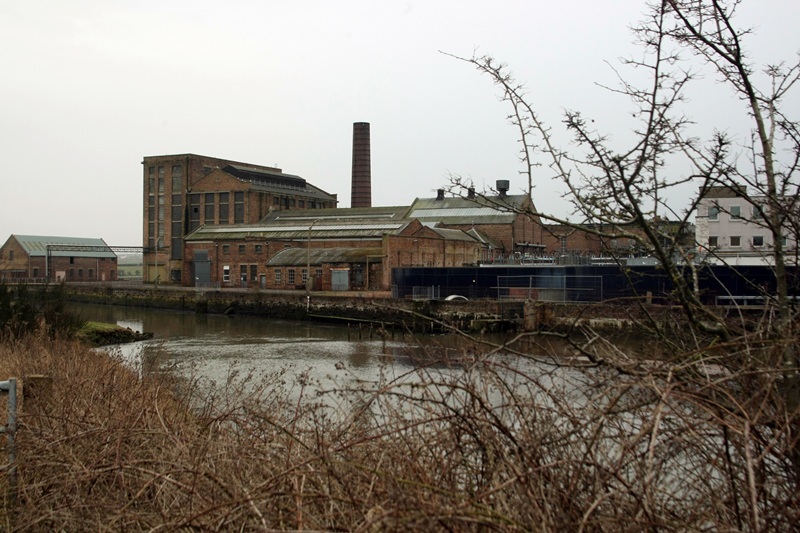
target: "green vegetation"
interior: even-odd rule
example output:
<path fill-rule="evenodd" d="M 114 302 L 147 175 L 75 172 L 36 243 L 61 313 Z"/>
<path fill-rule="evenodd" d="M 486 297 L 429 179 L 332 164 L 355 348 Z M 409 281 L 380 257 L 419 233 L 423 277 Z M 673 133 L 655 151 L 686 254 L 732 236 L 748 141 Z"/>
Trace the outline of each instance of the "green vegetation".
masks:
<path fill-rule="evenodd" d="M 44 334 L 51 338 L 73 335 L 83 325 L 80 319 L 65 311 L 63 295 L 63 285 L 48 285 L 31 288 L 24 284 L 10 287 L 0 281 L 0 340 L 14 340 L 35 332 Z"/>
<path fill-rule="evenodd" d="M 81 329 L 76 332 L 76 338 L 94 346 L 100 346 L 125 343 L 152 338 L 152 334 L 138 332 L 113 324 L 94 322 L 90 321 L 85 323 Z"/>

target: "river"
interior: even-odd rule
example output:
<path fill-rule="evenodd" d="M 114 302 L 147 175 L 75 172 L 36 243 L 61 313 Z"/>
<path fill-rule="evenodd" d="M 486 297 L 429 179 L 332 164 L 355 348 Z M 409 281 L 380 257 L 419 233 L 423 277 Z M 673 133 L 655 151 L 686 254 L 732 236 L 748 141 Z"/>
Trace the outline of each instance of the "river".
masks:
<path fill-rule="evenodd" d="M 242 315 L 224 316 L 135 307 L 69 303 L 69 308 L 85 320 L 113 323 L 137 331 L 154 333 L 153 339 L 112 348 L 133 366 L 140 366 L 143 361 L 157 356 L 159 361 L 187 372 L 191 371 L 219 384 L 223 383 L 231 372 L 259 374 L 282 371 L 326 382 L 346 368 L 350 380 L 372 382 L 405 374 L 424 364 L 444 368 L 449 367 L 470 349 L 467 343 L 453 335 L 428 336 L 404 334 L 398 331 L 381 333 L 374 328 L 314 322 L 270 319 Z"/>

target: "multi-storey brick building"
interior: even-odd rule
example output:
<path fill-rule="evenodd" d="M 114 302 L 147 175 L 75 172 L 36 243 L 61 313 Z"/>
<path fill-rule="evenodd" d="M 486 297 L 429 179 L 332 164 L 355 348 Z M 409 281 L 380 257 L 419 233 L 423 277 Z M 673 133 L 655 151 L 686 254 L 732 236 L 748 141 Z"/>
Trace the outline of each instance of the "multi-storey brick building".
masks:
<path fill-rule="evenodd" d="M 0 279 L 15 281 L 67 282 L 94 281 L 112 281 L 117 279 L 117 256 L 101 238 L 84 238 L 18 235 L 11 235 L 0 249 Z"/>
<path fill-rule="evenodd" d="M 163 281 L 188 284 L 192 280 L 183 269 L 184 237 L 202 225 L 211 226 L 255 223 L 271 211 L 298 208 L 336 208 L 337 198 L 297 176 L 286 174 L 279 168 L 256 165 L 192 154 L 143 157 L 143 172 L 144 211 L 143 215 L 144 277 L 146 282 Z"/>

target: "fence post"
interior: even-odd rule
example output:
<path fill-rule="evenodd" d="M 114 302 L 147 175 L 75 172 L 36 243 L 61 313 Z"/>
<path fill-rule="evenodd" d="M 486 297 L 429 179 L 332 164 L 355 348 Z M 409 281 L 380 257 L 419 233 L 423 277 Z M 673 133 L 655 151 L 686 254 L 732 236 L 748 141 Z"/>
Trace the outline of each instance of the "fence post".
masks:
<path fill-rule="evenodd" d="M 16 458 L 15 441 L 17 425 L 17 382 L 16 378 L 10 378 L 9 380 L 0 382 L 0 391 L 7 391 L 8 397 L 7 402 L 8 420 L 6 425 L 2 428 L 7 437 L 7 451 L 8 455 L 7 478 L 8 482 L 7 491 L 9 502 L 14 500 L 16 492 Z"/>

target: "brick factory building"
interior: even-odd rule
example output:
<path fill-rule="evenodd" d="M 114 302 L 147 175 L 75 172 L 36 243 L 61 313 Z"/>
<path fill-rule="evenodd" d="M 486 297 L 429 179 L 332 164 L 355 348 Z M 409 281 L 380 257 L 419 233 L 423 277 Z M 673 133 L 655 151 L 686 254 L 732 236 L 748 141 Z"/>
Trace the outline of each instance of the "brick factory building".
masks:
<path fill-rule="evenodd" d="M 439 189 L 435 198 L 417 198 L 410 207 L 408 217 L 419 220 L 426 224 L 435 224 L 443 228 L 457 229 L 468 232 L 477 232 L 484 241 L 485 245 L 482 262 L 491 262 L 501 257 L 506 257 L 516 252 L 525 253 L 541 253 L 544 249 L 543 241 L 546 232 L 538 216 L 532 215 L 535 208 L 529 195 L 508 195 L 508 180 L 497 180 L 497 195 L 476 194 L 474 188 L 468 188 L 466 197 L 454 196 L 446 198 L 444 189 Z"/>
<path fill-rule="evenodd" d="M 142 161 L 144 199 L 143 210 L 144 282 L 156 281 L 191 284 L 192 278 L 184 271 L 184 240 L 187 235 L 201 226 L 207 227 L 256 223 L 271 211 L 300 208 L 323 209 L 336 207 L 337 198 L 297 176 L 283 173 L 282 169 L 192 154 L 145 156 Z"/>
<path fill-rule="evenodd" d="M 17 282 L 23 281 L 42 282 L 53 281 L 57 282 L 112 281 L 117 279 L 117 256 L 102 238 L 83 238 L 21 235 L 11 235 L 0 249 L 0 279 Z"/>
<path fill-rule="evenodd" d="M 429 227 L 414 219 L 407 218 L 408 207 L 398 207 L 356 208 L 273 212 L 258 224 L 223 227 L 201 227 L 187 237 L 184 269 L 193 273 L 195 286 L 254 287 L 277 289 L 301 289 L 308 286 L 314 290 L 367 290 L 388 289 L 392 268 L 400 266 L 459 266 L 478 263 L 483 245 L 479 240 L 463 231 Z"/>

